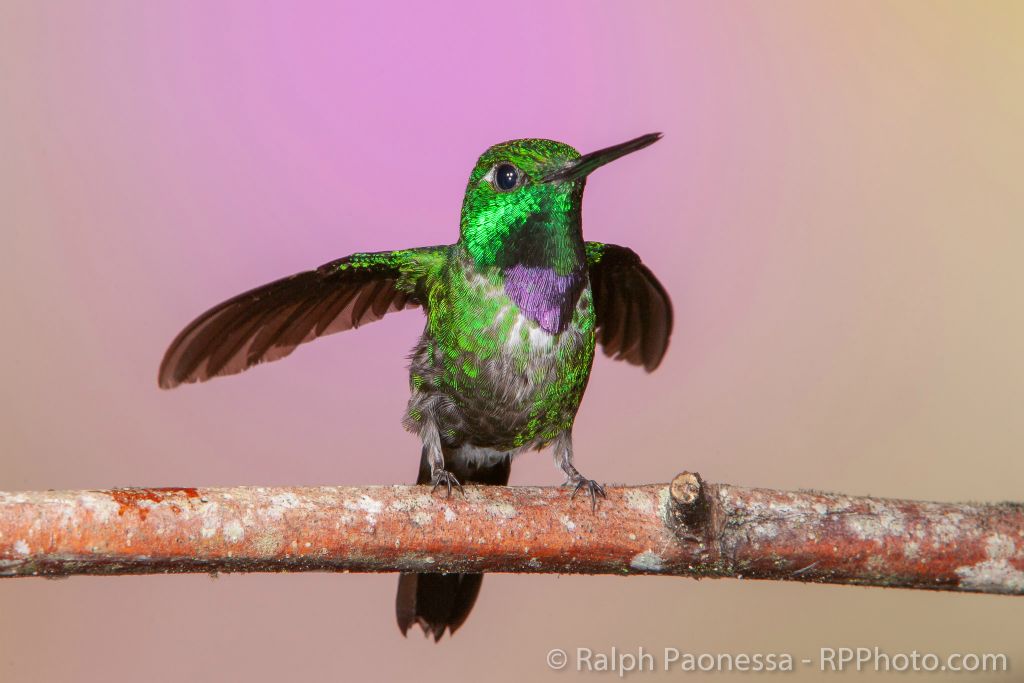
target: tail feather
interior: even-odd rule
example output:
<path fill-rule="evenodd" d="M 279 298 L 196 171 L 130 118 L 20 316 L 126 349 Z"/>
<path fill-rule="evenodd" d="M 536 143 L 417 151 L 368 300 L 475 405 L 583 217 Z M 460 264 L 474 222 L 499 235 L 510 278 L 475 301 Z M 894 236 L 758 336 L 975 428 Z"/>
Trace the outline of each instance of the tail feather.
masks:
<path fill-rule="evenodd" d="M 446 629 L 452 634 L 463 624 L 476 601 L 483 579 L 483 574 L 455 574 L 424 573 L 420 574 L 401 574 L 396 599 L 396 618 L 404 636 L 414 624 L 418 624 L 426 635 L 433 636 L 436 642 L 442 637 Z M 507 485 L 512 458 L 494 453 L 496 457 L 480 459 L 468 459 L 456 450 L 453 454 L 445 453 L 446 466 L 462 484 L 470 483 L 496 485 Z M 417 484 L 426 484 L 430 482 L 430 469 L 425 454 L 421 461 Z"/>
<path fill-rule="evenodd" d="M 477 598 L 483 578 L 483 574 L 401 574 L 396 603 L 396 613 L 399 626 L 404 636 L 413 624 L 418 624 L 426 635 L 434 637 L 435 641 L 440 640 L 446 629 L 452 634 L 464 623 Z"/>

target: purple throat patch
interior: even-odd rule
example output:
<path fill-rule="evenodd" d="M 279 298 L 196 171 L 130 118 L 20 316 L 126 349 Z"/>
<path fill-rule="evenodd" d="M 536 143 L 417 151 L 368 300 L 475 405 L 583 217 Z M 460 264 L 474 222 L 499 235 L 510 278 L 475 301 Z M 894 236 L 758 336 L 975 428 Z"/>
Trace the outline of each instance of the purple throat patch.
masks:
<path fill-rule="evenodd" d="M 554 269 L 547 267 L 531 267 L 518 264 L 504 270 L 505 282 L 505 292 L 526 317 L 539 324 L 542 329 L 551 334 L 558 334 L 566 328 L 571 320 L 574 309 L 584 284 L 584 272 L 576 272 L 560 276 Z"/>

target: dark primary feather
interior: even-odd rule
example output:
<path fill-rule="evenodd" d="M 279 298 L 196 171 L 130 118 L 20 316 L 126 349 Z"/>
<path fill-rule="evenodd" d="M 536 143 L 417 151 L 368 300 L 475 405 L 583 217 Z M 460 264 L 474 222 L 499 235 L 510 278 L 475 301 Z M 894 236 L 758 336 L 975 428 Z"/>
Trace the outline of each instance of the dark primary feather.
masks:
<path fill-rule="evenodd" d="M 375 254 L 357 254 L 333 261 L 311 271 L 304 272 L 266 284 L 230 299 L 202 314 L 179 333 L 166 352 L 159 373 L 159 385 L 164 388 L 240 372 L 258 363 L 279 359 L 291 353 L 298 345 L 324 335 L 349 329 L 380 319 L 389 312 L 421 305 L 416 292 L 399 289 L 398 283 L 403 274 L 400 268 L 412 252 L 382 252 Z"/>
<path fill-rule="evenodd" d="M 664 287 L 631 249 L 615 245 L 587 242 L 590 280 L 595 304 L 597 339 L 606 355 L 638 365 L 643 365 L 648 372 L 653 371 L 660 363 L 667 349 L 673 325 L 673 314 L 671 302 Z"/>

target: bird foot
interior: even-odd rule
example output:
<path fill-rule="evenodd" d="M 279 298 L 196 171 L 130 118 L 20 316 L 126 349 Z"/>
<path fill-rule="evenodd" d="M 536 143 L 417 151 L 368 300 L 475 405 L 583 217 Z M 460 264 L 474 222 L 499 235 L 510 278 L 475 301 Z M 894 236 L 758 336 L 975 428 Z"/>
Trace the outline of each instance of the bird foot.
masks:
<path fill-rule="evenodd" d="M 570 500 L 574 499 L 581 490 L 586 489 L 586 493 L 590 496 L 592 504 L 592 511 L 596 511 L 597 497 L 607 498 L 605 490 L 603 486 L 594 480 L 588 479 L 578 474 L 574 477 L 570 477 L 564 485 L 573 487 L 573 491 L 571 495 Z"/>
<path fill-rule="evenodd" d="M 463 487 L 456 477 L 449 471 L 442 469 L 435 469 L 431 475 L 432 485 L 431 494 L 440 486 L 446 486 L 447 490 L 446 497 L 451 498 L 453 485 L 458 488 L 459 492 L 464 494 Z"/>

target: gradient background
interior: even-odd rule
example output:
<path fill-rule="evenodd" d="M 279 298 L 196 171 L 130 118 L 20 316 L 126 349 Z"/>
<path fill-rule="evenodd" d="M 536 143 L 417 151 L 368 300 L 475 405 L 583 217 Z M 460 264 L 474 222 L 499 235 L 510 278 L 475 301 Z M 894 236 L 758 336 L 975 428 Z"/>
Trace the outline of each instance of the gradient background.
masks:
<path fill-rule="evenodd" d="M 414 479 L 419 445 L 398 424 L 408 395 L 405 356 L 423 325 L 417 311 L 303 348 L 290 359 L 229 379 L 163 393 L 156 388 L 156 368 L 167 343 L 194 315 L 234 293 L 345 254 L 454 241 L 464 182 L 478 154 L 494 142 L 522 136 L 552 137 L 588 151 L 658 129 L 665 140 L 592 176 L 585 201 L 585 235 L 632 246 L 660 276 L 676 303 L 677 331 L 664 365 L 653 376 L 600 357 L 575 429 L 578 461 L 588 475 L 607 482 L 665 482 L 683 468 L 736 484 L 945 500 L 1023 499 L 1024 256 L 1024 6 L 1020 3 L 427 3 L 27 2 L 0 2 L 0 290 L 4 367 L 0 391 L 0 486 L 6 489 L 85 488 L 136 485 L 303 485 L 387 483 Z M 100 681 L 144 674 L 146 680 L 343 680 L 519 680 L 543 677 L 549 648 L 679 648 L 694 652 L 782 652 L 815 657 L 819 647 L 879 646 L 890 652 L 1006 652 L 1017 671 L 956 680 L 1024 680 L 1023 601 L 1012 598 L 809 585 L 655 578 L 490 576 L 472 617 L 452 641 L 402 640 L 393 621 L 394 576 L 324 574 L 19 580 L 0 582 L 0 681 Z M 512 482 L 553 485 L 561 480 L 546 452 L 522 457 Z"/>

